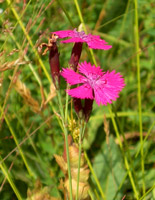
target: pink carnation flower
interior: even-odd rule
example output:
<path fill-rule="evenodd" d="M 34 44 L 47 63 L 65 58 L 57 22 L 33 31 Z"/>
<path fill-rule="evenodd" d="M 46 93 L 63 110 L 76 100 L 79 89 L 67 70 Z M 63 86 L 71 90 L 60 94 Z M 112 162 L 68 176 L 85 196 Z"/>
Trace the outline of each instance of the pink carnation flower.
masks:
<path fill-rule="evenodd" d="M 95 65 L 91 66 L 91 64 L 86 62 L 79 64 L 79 72 L 81 73 L 77 73 L 72 69 L 67 69 L 63 68 L 63 70 L 61 74 L 66 80 L 70 85 L 81 84 L 81 85 L 75 88 L 67 90 L 67 93 L 71 96 L 76 98 L 85 99 L 94 99 L 98 105 L 102 104 L 103 105 L 107 105 L 107 103 L 112 103 L 112 100 L 117 100 L 115 99 L 119 97 L 118 95 L 125 85 L 124 80 L 120 74 L 121 73 L 115 73 L 115 69 L 111 72 L 108 71 L 103 73 L 100 67 L 95 67 Z"/>
<path fill-rule="evenodd" d="M 80 43 L 78 42 L 82 43 L 86 42 L 88 44 L 89 48 L 96 49 L 100 49 L 107 50 L 113 47 L 111 45 L 107 45 L 107 42 L 101 39 L 100 36 L 88 34 L 87 36 L 84 31 L 79 32 L 75 29 L 73 30 L 65 30 L 53 32 L 55 34 L 60 38 L 63 38 L 70 37 L 70 39 L 64 40 L 60 42 L 65 43 L 73 43 L 71 42 Z"/>

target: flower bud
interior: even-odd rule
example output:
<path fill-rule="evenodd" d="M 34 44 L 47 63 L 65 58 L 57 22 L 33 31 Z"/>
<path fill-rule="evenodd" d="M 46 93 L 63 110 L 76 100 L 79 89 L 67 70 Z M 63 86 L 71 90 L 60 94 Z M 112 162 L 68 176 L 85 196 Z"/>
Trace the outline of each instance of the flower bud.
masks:
<path fill-rule="evenodd" d="M 60 84 L 60 72 L 59 74 L 60 70 L 59 57 L 58 49 L 56 43 L 56 42 L 51 43 L 53 44 L 51 48 L 50 47 L 49 57 L 49 61 L 51 72 L 52 77 L 54 85 L 55 85 L 56 89 L 58 89 Z"/>
<path fill-rule="evenodd" d="M 91 112 L 93 107 L 93 101 L 95 100 L 89 99 L 85 99 L 85 104 L 83 109 L 85 120 L 87 123 L 90 117 Z"/>
<path fill-rule="evenodd" d="M 74 45 L 73 49 L 72 50 L 71 57 L 69 63 L 70 67 L 73 69 L 75 70 L 73 71 L 77 71 L 77 65 L 78 65 L 82 50 L 82 43 L 80 42 L 76 42 Z"/>
<path fill-rule="evenodd" d="M 74 108 L 79 118 L 82 118 L 82 113 L 83 113 L 82 109 L 83 110 L 81 99 L 77 98 L 73 98 L 73 100 Z"/>

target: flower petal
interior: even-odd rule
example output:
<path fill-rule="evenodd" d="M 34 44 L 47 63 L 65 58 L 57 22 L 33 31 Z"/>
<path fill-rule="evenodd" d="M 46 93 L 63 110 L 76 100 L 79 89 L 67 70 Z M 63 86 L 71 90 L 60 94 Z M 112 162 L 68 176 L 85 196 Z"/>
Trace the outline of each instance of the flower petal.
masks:
<path fill-rule="evenodd" d="M 89 48 L 96 49 L 100 49 L 107 50 L 113 47 L 111 45 L 107 45 L 107 43 L 104 39 L 103 41 L 99 36 L 89 34 L 88 36 L 89 36 L 86 42 L 87 42 L 87 43 L 89 47 Z"/>
<path fill-rule="evenodd" d="M 63 76 L 67 82 L 71 85 L 82 83 L 84 83 L 86 80 L 87 79 L 83 76 L 77 73 L 72 69 L 66 69 L 64 67 L 62 73 L 61 71 L 61 76 Z"/>
<path fill-rule="evenodd" d="M 55 34 L 60 38 L 71 37 L 72 37 L 73 34 L 74 36 L 74 30 L 63 30 L 61 31 L 51 32 Z"/>
<path fill-rule="evenodd" d="M 88 44 L 89 48 L 96 49 L 100 49 L 107 50 L 113 47 L 111 45 L 107 45 L 107 42 L 101 39 L 100 36 L 90 34 L 86 35 L 84 32 L 84 31 L 79 32 L 75 29 L 73 30 L 65 30 L 53 32 L 51 32 L 55 34 L 60 38 L 72 37 L 70 38 L 72 39 L 65 40 L 60 42 L 63 43 L 80 42 L 86 42 Z"/>
<path fill-rule="evenodd" d="M 81 42 L 83 43 L 85 41 L 80 38 L 76 37 L 72 37 L 72 38 L 65 40 L 61 41 L 61 43 L 71 43 L 78 42 L 76 43 Z"/>
<path fill-rule="evenodd" d="M 80 72 L 86 76 L 86 77 L 90 77 L 90 79 L 92 75 L 103 76 L 104 73 L 102 71 L 99 66 L 97 68 L 95 65 L 91 66 L 91 63 L 87 63 L 85 60 L 83 63 L 79 64 L 79 72 Z"/>
<path fill-rule="evenodd" d="M 113 72 L 106 72 L 102 78 L 103 79 L 107 81 L 107 85 L 106 83 L 105 88 L 109 88 L 107 89 L 111 88 L 113 91 L 114 92 L 120 92 L 124 87 L 125 86 L 124 79 L 123 79 L 121 74 L 119 73 L 115 73 L 115 70 L 111 71 Z"/>
<path fill-rule="evenodd" d="M 70 96 L 82 99 L 86 99 L 84 98 L 89 99 L 94 99 L 93 95 L 93 91 L 89 84 L 85 83 L 87 84 L 84 84 L 76 88 L 71 89 L 66 92 L 70 95 Z"/>
<path fill-rule="evenodd" d="M 124 85 L 125 87 L 124 80 L 120 74 L 121 73 L 116 73 L 115 75 L 115 70 L 111 72 L 108 72 L 101 77 L 99 81 L 97 81 L 94 87 L 94 89 L 95 99 L 98 105 L 103 104 L 103 105 L 107 105 L 107 103 L 112 103 L 112 99 L 113 100 L 115 101 L 119 96 L 119 92 L 123 89 Z"/>

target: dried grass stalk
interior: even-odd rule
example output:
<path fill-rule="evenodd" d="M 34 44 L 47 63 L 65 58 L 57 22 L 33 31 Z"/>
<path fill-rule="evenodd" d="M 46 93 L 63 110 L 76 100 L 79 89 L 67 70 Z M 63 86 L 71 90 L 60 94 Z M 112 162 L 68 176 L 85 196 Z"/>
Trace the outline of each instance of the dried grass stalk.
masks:
<path fill-rule="evenodd" d="M 0 88 L 2 86 L 3 80 L 4 79 L 4 75 L 5 74 L 1 73 L 0 78 Z"/>
<path fill-rule="evenodd" d="M 56 91 L 55 87 L 53 83 L 51 83 L 50 88 L 50 93 L 48 95 L 47 99 L 44 104 L 45 105 L 47 105 L 48 102 L 56 96 Z"/>
<path fill-rule="evenodd" d="M 6 70 L 14 68 L 13 67 L 13 66 L 27 64 L 30 62 L 26 61 L 22 61 L 20 57 L 19 59 L 9 62 L 5 62 L 4 64 L 0 64 L 0 72 L 6 71 Z"/>
<path fill-rule="evenodd" d="M 62 200 L 58 197 L 52 197 L 50 194 L 50 188 L 48 187 L 43 187 L 40 181 L 41 180 L 37 180 L 35 184 L 35 186 L 33 190 L 30 190 L 28 187 L 27 195 L 27 199 L 25 200 Z"/>
<path fill-rule="evenodd" d="M 78 168 L 79 150 L 79 149 L 76 144 L 71 141 L 70 140 L 71 136 L 69 135 L 68 139 L 69 147 L 69 152 L 70 162 L 72 181 L 72 189 L 73 199 L 75 200 L 76 196 L 77 184 Z M 89 170 L 87 165 L 85 162 L 84 154 L 82 153 L 81 157 L 80 170 L 79 188 L 78 199 L 82 200 L 86 200 L 89 199 L 88 193 L 89 187 L 88 181 L 90 170 Z M 66 151 L 64 146 L 64 151 L 63 156 L 55 155 L 54 156 L 58 164 L 63 172 L 65 177 L 64 181 L 63 182 L 61 178 L 60 184 L 62 186 L 58 188 L 61 188 L 64 192 L 64 199 L 67 199 L 69 196 L 69 185 L 68 170 L 66 158 Z"/>
<path fill-rule="evenodd" d="M 27 105 L 29 105 L 31 108 L 35 113 L 39 113 L 40 111 L 39 103 L 31 96 L 31 92 L 30 91 L 26 86 L 20 79 L 16 79 L 16 81 L 12 83 L 15 85 L 13 85 L 15 89 L 22 97 L 25 101 Z"/>

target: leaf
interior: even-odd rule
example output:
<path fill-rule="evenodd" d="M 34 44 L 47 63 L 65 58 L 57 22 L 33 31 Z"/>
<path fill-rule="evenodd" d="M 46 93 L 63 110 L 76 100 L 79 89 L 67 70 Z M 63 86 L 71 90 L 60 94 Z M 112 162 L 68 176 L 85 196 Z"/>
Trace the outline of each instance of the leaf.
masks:
<path fill-rule="evenodd" d="M 123 163 L 121 158 L 121 154 L 119 149 L 117 145 L 116 145 L 112 136 L 111 135 L 108 146 L 105 141 L 103 144 L 101 150 L 96 156 L 94 160 L 93 167 L 98 178 L 101 186 L 106 196 L 106 199 L 108 200 L 112 200 L 114 197 L 125 175 L 125 171 L 123 167 Z M 118 195 L 117 198 L 118 199 L 119 199 Z M 121 194 L 120 192 L 119 196 Z"/>

